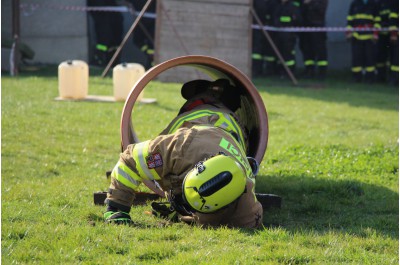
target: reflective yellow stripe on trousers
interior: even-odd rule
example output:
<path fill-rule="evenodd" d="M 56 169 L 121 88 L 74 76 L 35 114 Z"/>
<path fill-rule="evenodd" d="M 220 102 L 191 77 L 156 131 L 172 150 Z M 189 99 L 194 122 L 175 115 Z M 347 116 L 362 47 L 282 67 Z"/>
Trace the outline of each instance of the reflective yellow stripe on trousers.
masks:
<path fill-rule="evenodd" d="M 141 182 L 140 177 L 127 166 L 123 163 L 119 161 L 114 168 L 112 172 L 112 177 L 119 181 L 120 182 L 124 185 L 135 190 L 140 184 Z"/>
<path fill-rule="evenodd" d="M 147 159 L 145 159 L 149 156 L 148 149 L 150 141 L 146 141 L 144 142 L 136 143 L 132 151 L 132 156 L 136 163 L 136 169 L 138 170 L 140 177 L 150 180 L 157 180 L 161 179 L 160 177 L 154 168 L 148 168 Z"/>

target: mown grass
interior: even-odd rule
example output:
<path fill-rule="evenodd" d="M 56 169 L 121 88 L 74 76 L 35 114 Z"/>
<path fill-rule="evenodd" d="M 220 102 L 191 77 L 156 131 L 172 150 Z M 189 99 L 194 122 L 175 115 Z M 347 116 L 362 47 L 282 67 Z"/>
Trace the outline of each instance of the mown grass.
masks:
<path fill-rule="evenodd" d="M 102 222 L 103 207 L 93 205 L 93 192 L 106 189 L 109 185 L 104 172 L 113 168 L 120 150 L 119 125 L 123 103 L 77 102 L 60 102 L 53 99 L 58 96 L 56 72 L 52 69 L 45 73 L 24 73 L 15 79 L 2 74 L 2 218 L 2 264 L 278 264 L 398 264 L 398 131 L 398 89 L 381 85 L 356 85 L 349 83 L 345 75 L 331 76 L 321 88 L 316 82 L 301 82 L 299 88 L 292 87 L 288 82 L 275 79 L 254 79 L 268 110 L 270 135 L 268 147 L 257 181 L 257 192 L 278 194 L 283 197 L 283 209 L 272 209 L 264 213 L 264 229 L 255 231 L 243 229 L 206 229 L 180 224 L 170 224 L 145 215 L 148 206 L 138 206 L 130 212 L 136 223 L 133 227 L 106 225 Z M 136 104 L 133 116 L 136 131 L 141 140 L 155 136 L 177 112 L 182 100 L 179 93 L 180 84 L 165 84 L 154 81 L 145 89 L 145 97 L 156 98 L 158 103 L 149 105 Z M 89 93 L 97 95 L 112 95 L 112 80 L 91 75 Z"/>

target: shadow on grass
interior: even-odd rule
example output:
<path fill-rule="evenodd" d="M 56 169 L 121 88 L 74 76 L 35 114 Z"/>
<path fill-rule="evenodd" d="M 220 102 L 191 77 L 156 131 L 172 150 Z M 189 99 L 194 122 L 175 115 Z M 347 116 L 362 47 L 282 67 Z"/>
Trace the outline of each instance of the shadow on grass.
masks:
<path fill-rule="evenodd" d="M 282 209 L 272 209 L 264 213 L 264 224 L 268 227 L 274 227 L 279 226 L 294 232 L 304 230 L 323 232 L 327 232 L 333 230 L 339 230 L 350 234 L 354 234 L 365 237 L 366 229 L 370 229 L 374 230 L 378 233 L 393 238 L 398 238 L 398 218 L 399 210 L 398 205 L 399 201 L 398 193 L 384 187 L 354 181 L 317 179 L 309 177 L 299 176 L 285 176 L 281 177 L 271 176 L 260 176 L 257 180 L 257 192 L 273 193 L 283 197 Z M 268 187 L 268 191 L 264 189 L 262 187 Z"/>
<path fill-rule="evenodd" d="M 399 87 L 387 84 L 379 84 L 353 83 L 349 75 L 341 72 L 336 73 L 334 72 L 324 81 L 298 79 L 299 85 L 295 86 L 288 80 L 282 80 L 276 77 L 264 78 L 257 78 L 252 81 L 259 91 L 266 92 L 276 95 L 286 95 L 296 97 L 301 97 L 330 102 L 346 103 L 352 106 L 365 107 L 388 110 L 398 110 L 399 104 L 398 105 Z"/>

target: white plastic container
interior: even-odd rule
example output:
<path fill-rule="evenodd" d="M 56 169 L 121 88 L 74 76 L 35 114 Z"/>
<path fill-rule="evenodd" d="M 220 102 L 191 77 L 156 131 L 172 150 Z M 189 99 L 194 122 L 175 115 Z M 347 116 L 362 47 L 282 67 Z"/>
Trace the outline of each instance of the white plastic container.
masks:
<path fill-rule="evenodd" d="M 89 71 L 87 63 L 83 61 L 79 60 L 69 60 L 61 63 L 58 67 L 59 90 L 59 94 L 60 98 L 69 99 L 83 99 L 87 97 L 88 93 Z"/>
<path fill-rule="evenodd" d="M 145 73 L 145 68 L 141 64 L 133 63 L 123 63 L 118 65 L 113 68 L 113 82 L 114 98 L 118 101 L 125 101 L 128 96 L 134 85 Z M 136 101 L 140 101 L 143 97 L 144 90 L 142 91 Z"/>

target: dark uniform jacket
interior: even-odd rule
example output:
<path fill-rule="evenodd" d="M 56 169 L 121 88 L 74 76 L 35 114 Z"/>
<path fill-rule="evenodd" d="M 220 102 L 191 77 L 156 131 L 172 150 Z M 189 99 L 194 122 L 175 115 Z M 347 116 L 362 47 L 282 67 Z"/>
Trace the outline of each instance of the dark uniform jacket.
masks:
<path fill-rule="evenodd" d="M 295 5 L 292 1 L 286 1 L 288 2 L 278 4 L 275 10 L 274 15 L 274 26 L 279 27 L 290 27 L 301 26 L 303 21 L 302 22 L 302 18 L 299 7 Z"/>
<path fill-rule="evenodd" d="M 352 29 L 357 29 L 380 28 L 380 18 L 378 14 L 378 10 L 375 2 L 371 0 L 365 4 L 363 0 L 353 0 L 350 6 L 349 11 L 347 18 L 347 28 Z M 373 38 L 374 32 L 370 31 L 353 31 L 352 37 L 358 40 L 369 40 Z M 374 33 L 377 34 L 377 32 Z"/>
<path fill-rule="evenodd" d="M 328 0 L 313 0 L 307 4 L 303 4 L 301 8 L 303 13 L 303 18 L 305 27 L 306 26 L 310 26 L 321 27 L 325 26 L 326 11 L 327 9 L 328 4 Z"/>

